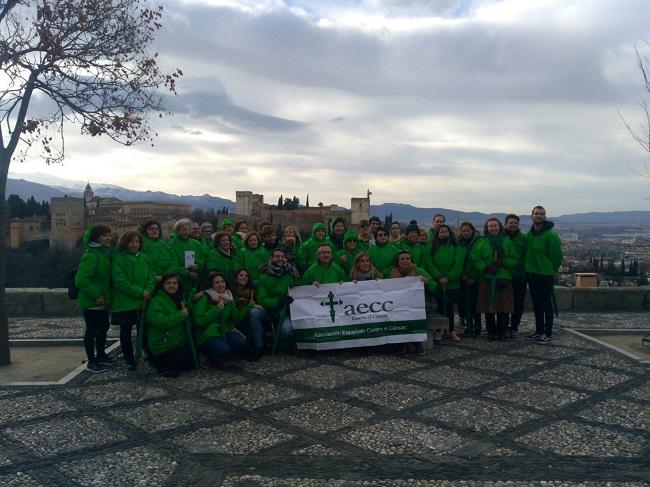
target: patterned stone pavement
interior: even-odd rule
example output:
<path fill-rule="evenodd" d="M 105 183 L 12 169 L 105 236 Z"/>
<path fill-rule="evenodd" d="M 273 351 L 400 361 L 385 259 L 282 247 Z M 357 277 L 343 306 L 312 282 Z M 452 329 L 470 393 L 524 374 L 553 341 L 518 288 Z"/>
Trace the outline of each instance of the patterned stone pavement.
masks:
<path fill-rule="evenodd" d="M 447 341 L 422 358 L 374 349 L 268 356 L 255 363 L 236 361 L 223 370 L 192 372 L 175 379 L 161 378 L 147 366 L 132 374 L 119 365 L 104 374 L 83 373 L 64 386 L 36 387 L 0 387 L 0 485 L 25 486 L 189 485 L 258 486 L 514 486 L 649 486 L 650 470 L 650 368 L 561 329 L 550 346 L 537 345 L 524 338 L 492 344 L 483 338 L 465 339 L 457 345 Z M 604 322 L 623 328 L 648 327 L 650 314 L 563 316 L 562 325 L 588 328 Z M 12 320 L 12 337 L 43 337 L 66 325 L 49 320 L 44 332 L 38 330 L 39 320 Z M 528 315 L 523 332 L 531 327 Z M 68 329 L 66 337 L 79 336 Z"/>

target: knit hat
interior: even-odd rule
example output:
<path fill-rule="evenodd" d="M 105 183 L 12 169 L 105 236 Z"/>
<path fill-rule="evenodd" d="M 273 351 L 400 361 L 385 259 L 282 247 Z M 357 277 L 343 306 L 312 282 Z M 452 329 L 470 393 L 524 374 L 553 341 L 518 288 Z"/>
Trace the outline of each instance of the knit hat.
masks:
<path fill-rule="evenodd" d="M 412 220 L 408 223 L 410 224 L 405 228 L 405 235 L 407 235 L 411 232 L 414 231 L 419 233 L 420 230 L 417 224 L 417 222 L 416 220 Z"/>

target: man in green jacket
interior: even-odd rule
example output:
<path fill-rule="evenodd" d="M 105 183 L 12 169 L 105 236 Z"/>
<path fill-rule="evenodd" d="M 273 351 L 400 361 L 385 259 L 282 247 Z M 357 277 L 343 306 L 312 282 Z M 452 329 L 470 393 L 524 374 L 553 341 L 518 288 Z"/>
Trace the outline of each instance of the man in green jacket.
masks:
<path fill-rule="evenodd" d="M 191 238 L 191 228 L 192 222 L 188 219 L 179 219 L 174 226 L 174 233 L 169 241 L 169 247 L 174 260 L 172 268 L 169 271 L 180 275 L 182 283 L 182 288 L 186 298 L 192 295 L 197 284 L 200 275 L 204 269 L 206 261 L 206 257 L 204 248 L 198 241 Z"/>
<path fill-rule="evenodd" d="M 510 316 L 508 331 L 509 338 L 516 338 L 518 333 L 518 328 L 523 314 L 526 290 L 526 282 L 524 272 L 524 266 L 526 253 L 527 241 L 526 235 L 520 229 L 520 220 L 518 216 L 514 214 L 508 214 L 505 219 L 505 235 L 513 244 L 517 257 L 517 264 L 511 269 L 512 279 L 514 312 Z"/>
<path fill-rule="evenodd" d="M 316 255 L 317 261 L 309 267 L 303 276 L 302 281 L 303 286 L 312 284 L 318 286 L 322 284 L 340 283 L 346 280 L 345 273 L 341 267 L 333 261 L 333 253 L 331 248 L 328 244 L 323 244 L 317 250 Z"/>
<path fill-rule="evenodd" d="M 554 223 L 546 220 L 546 210 L 541 206 L 535 206 L 532 212 L 532 226 L 527 235 L 527 245 L 524 266 L 531 296 L 535 317 L 536 331 L 528 337 L 537 339 L 539 343 L 545 344 L 551 342 L 554 310 L 553 297 L 554 276 L 557 272 L 562 262 L 563 257 L 561 241 L 557 233 L 553 231 Z"/>

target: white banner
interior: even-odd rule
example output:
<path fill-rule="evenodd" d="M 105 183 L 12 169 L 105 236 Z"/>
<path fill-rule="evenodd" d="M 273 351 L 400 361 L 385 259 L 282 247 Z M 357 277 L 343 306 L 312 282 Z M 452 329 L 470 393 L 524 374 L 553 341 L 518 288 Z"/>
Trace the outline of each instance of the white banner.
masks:
<path fill-rule="evenodd" d="M 423 283 L 419 277 L 404 278 L 336 284 L 300 286 L 290 289 L 289 294 L 295 299 L 291 305 L 291 319 L 298 348 L 320 350 L 379 345 L 390 343 L 421 342 L 426 340 L 425 321 L 425 300 Z"/>

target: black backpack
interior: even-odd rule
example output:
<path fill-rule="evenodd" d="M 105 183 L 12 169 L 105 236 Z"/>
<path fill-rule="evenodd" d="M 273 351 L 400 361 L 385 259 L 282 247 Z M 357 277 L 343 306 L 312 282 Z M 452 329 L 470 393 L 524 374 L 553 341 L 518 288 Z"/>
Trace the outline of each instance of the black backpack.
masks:
<path fill-rule="evenodd" d="M 67 292 L 69 300 L 77 300 L 79 293 L 79 289 L 75 283 L 75 279 L 78 268 L 79 267 L 75 267 L 67 276 L 68 284 Z"/>

